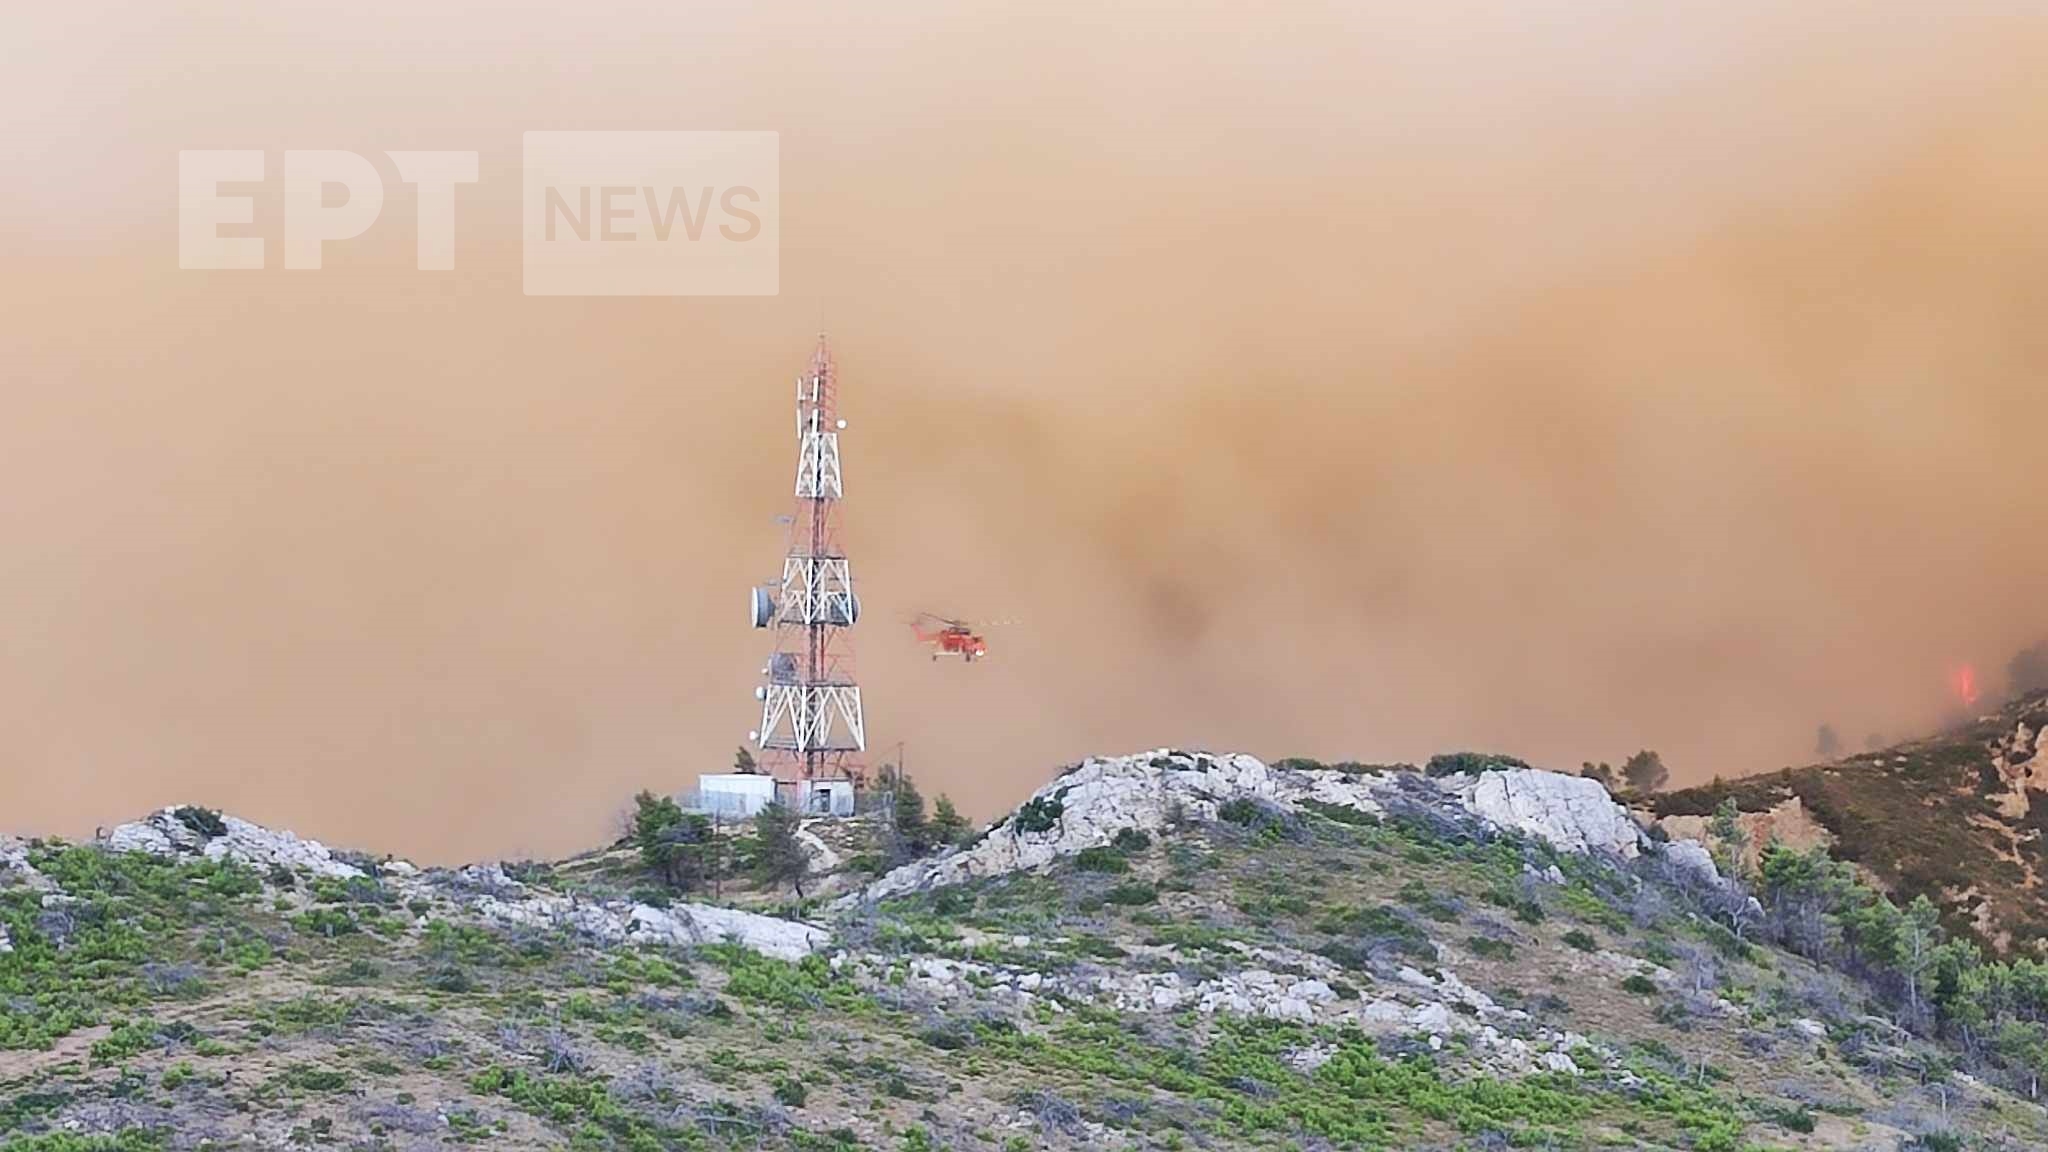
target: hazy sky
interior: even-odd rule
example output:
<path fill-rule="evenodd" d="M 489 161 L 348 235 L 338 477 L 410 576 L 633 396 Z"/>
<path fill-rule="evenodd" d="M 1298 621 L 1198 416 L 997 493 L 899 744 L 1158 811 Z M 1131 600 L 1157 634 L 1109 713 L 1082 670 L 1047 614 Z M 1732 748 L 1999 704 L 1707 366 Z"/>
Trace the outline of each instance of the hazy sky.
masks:
<path fill-rule="evenodd" d="M 1954 664 L 1996 669 L 2048 623 L 2048 21 L 2017 4 L 1596 2 L 1291 4 L 336 4 L 267 8 L 76 1 L 13 6 L 0 35 L 0 830 L 82 834 L 169 802 L 202 802 L 341 843 L 433 860 L 570 851 L 601 839 L 634 789 L 686 787 L 745 737 L 767 637 L 744 626 L 744 590 L 777 571 L 793 467 L 788 388 L 821 324 L 833 334 L 845 385 L 848 541 L 869 617 L 855 634 L 877 752 L 907 740 L 912 770 L 981 815 L 1021 797 L 1067 759 L 1171 744 L 1379 760 L 1482 747 L 1562 766 L 1658 747 L 1682 781 L 1770 768 L 1808 756 L 1816 726 L 1902 734 L 1938 716 Z M 771 298 L 525 298 L 519 287 L 519 144 L 526 129 L 766 129 L 781 132 L 782 295 Z M 177 269 L 177 150 L 344 148 L 373 157 L 389 188 L 380 223 L 308 273 L 279 268 L 279 181 L 256 204 L 273 267 L 257 273 Z M 414 271 L 412 198 L 382 151 L 476 149 L 482 179 L 457 193 L 457 271 Z M 931 664 L 901 622 L 918 609 L 1005 620 L 983 665 Z"/>

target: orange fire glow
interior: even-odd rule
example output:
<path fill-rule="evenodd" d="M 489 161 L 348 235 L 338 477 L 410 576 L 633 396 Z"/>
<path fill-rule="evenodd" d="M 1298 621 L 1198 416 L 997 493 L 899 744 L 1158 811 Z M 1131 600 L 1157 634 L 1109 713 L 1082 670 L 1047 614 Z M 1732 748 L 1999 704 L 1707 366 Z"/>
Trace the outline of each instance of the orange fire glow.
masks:
<path fill-rule="evenodd" d="M 1950 687 L 1958 701 L 1967 708 L 1974 708 L 1980 698 L 1976 672 L 1971 665 L 1965 664 L 1953 669 L 1950 674 Z"/>

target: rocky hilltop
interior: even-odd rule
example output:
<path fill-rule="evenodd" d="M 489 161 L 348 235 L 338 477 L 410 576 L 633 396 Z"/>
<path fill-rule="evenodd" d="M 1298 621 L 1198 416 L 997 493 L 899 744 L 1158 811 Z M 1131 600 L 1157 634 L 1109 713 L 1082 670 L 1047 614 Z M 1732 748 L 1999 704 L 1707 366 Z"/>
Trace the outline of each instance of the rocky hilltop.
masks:
<path fill-rule="evenodd" d="M 678 891 L 628 842 L 566 861 L 429 869 L 347 852 L 197 807 L 167 809 L 88 844 L 0 841 L 0 1148 L 7 1152 L 209 1147 L 774 1148 L 827 1149 L 1673 1147 L 2044 1147 L 2048 1126 L 2008 1061 L 1975 1065 L 1850 972 L 1767 939 L 1773 912 L 1716 865 L 1728 848 L 1648 830 L 1594 781 L 1501 762 L 1443 775 L 1166 750 L 1082 762 L 965 842 L 905 860 L 901 832 L 865 818 L 806 826 L 807 896 L 752 878 L 761 838 L 727 829 L 726 865 Z"/>

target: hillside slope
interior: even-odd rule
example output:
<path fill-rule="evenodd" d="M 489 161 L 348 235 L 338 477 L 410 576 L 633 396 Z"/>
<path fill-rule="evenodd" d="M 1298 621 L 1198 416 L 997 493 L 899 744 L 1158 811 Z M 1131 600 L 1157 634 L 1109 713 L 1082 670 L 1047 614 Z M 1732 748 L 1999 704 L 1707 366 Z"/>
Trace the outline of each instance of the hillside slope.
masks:
<path fill-rule="evenodd" d="M 1954 1067 L 1945 1051 L 1894 1026 L 1855 980 L 1727 931 L 1716 910 L 1748 907 L 1696 845 L 1651 842 L 1593 781 L 1521 769 L 1445 777 L 1266 765 L 1249 757 L 1162 752 L 1077 765 L 971 843 L 870 880 L 844 870 L 879 831 L 864 822 L 827 827 L 840 848 L 815 858 L 837 893 L 790 905 L 736 877 L 687 901 L 655 891 L 631 853 L 611 851 L 559 863 L 424 872 L 398 861 L 372 861 L 196 809 L 160 813 L 97 844 L 0 843 L 0 1147 L 12 1152 L 218 1147 L 699 1149 L 1672 1148 L 2048 1147 L 2048 1114 Z"/>
<path fill-rule="evenodd" d="M 1753 850 L 1772 836 L 1827 843 L 1835 856 L 1860 864 L 1902 903 L 1922 894 L 1935 901 L 1951 931 L 1971 933 L 1993 950 L 2048 955 L 2048 890 L 2041 884 L 2048 860 L 2041 833 L 2048 827 L 2048 695 L 2016 700 L 2000 710 L 1932 737 L 1829 763 L 1656 795 L 1645 807 L 1676 834 L 1698 835 L 1702 820 L 1730 797 L 1745 815 Z"/>

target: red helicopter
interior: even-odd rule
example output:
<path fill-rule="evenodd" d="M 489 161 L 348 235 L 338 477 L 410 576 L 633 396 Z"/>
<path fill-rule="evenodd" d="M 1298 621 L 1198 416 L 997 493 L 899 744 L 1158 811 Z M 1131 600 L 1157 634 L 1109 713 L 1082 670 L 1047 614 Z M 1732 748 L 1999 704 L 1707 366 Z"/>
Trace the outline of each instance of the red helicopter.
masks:
<path fill-rule="evenodd" d="M 910 623 L 916 640 L 933 648 L 931 657 L 935 662 L 942 656 L 959 656 L 968 664 L 987 655 L 986 640 L 966 621 L 943 617 L 928 613 L 921 613 Z"/>

